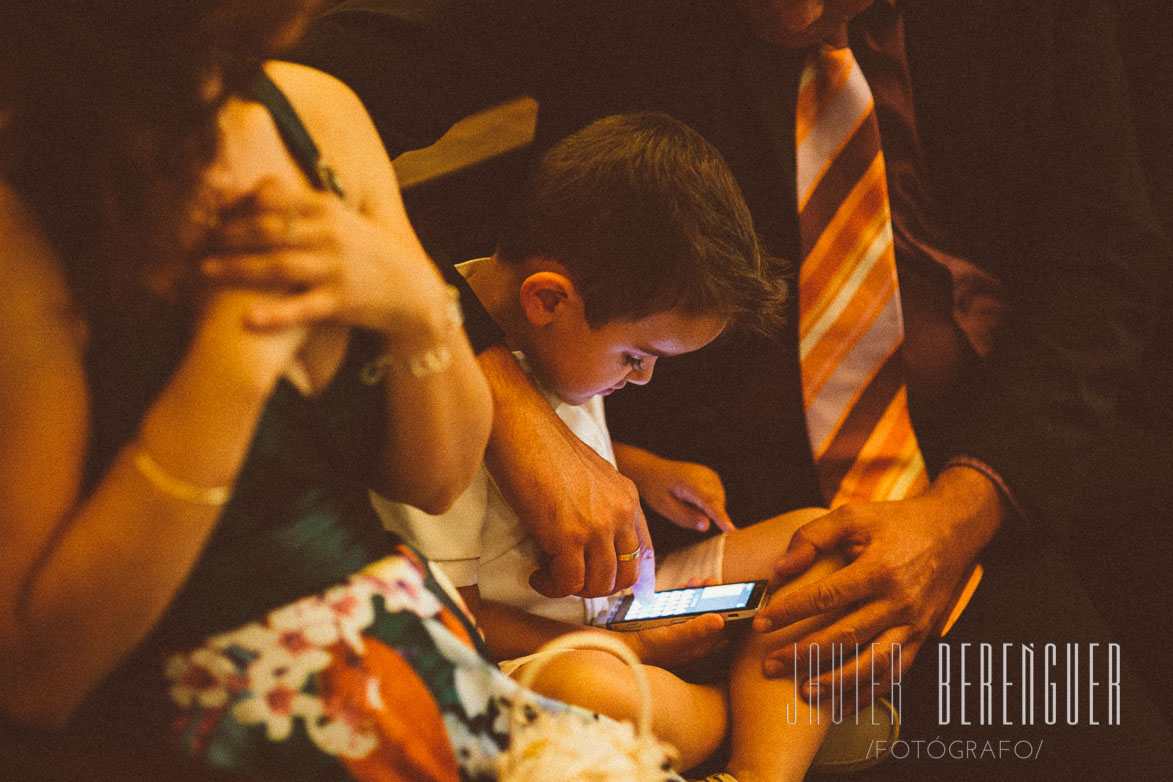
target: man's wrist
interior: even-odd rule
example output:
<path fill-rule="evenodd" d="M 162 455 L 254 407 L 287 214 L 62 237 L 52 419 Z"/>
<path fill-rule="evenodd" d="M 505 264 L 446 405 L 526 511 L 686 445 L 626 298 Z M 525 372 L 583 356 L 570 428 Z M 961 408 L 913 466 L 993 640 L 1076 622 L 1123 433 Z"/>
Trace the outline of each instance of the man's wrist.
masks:
<path fill-rule="evenodd" d="M 988 544 L 1004 521 L 1014 514 L 1013 507 L 999 485 L 984 472 L 962 464 L 953 464 L 940 473 L 927 494 L 938 496 L 948 510 L 947 515 L 953 519 L 958 542 L 964 549 L 970 549 L 974 557 Z"/>
<path fill-rule="evenodd" d="M 976 471 L 986 478 L 998 491 L 1003 499 L 1009 516 L 1013 516 L 1025 521 L 1029 517 L 1009 486 L 1002 477 L 1000 473 L 984 461 L 968 455 L 955 455 L 946 462 L 944 469 L 958 468 Z"/>

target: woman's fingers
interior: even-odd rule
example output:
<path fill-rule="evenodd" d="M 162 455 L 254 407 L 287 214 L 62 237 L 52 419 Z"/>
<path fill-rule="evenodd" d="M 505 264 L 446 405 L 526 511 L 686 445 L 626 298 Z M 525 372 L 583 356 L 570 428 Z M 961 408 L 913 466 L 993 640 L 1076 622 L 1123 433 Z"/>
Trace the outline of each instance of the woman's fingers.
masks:
<path fill-rule="evenodd" d="M 222 224 L 209 238 L 210 249 L 214 252 L 238 252 L 261 251 L 274 248 L 311 247 L 321 245 L 326 236 L 320 218 L 285 209 L 236 218 Z"/>
<path fill-rule="evenodd" d="M 324 288 L 314 288 L 303 293 L 265 301 L 255 305 L 245 316 L 246 325 L 257 330 L 276 330 L 298 325 L 307 324 L 327 319 L 336 314 L 338 307 L 337 298 L 331 290 Z"/>
<path fill-rule="evenodd" d="M 330 244 L 334 239 L 335 226 L 331 226 L 331 216 L 339 209 L 345 209 L 337 200 L 307 188 L 295 188 L 271 179 L 264 181 L 253 191 L 212 216 L 204 216 L 201 221 L 211 226 L 207 239 L 207 251 L 213 255 L 239 255 L 284 248 L 321 248 Z"/>
<path fill-rule="evenodd" d="M 227 254 L 210 257 L 202 263 L 201 270 L 208 277 L 218 282 L 244 285 L 274 287 L 317 286 L 337 274 L 336 265 L 329 256 L 317 253 L 282 250 L 255 254 Z"/>

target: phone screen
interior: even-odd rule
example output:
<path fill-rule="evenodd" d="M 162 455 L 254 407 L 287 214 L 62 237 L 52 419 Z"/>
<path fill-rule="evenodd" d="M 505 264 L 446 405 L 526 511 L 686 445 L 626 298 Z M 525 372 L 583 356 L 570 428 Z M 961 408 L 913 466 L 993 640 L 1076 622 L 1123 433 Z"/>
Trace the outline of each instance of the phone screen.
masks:
<path fill-rule="evenodd" d="M 653 600 L 646 603 L 632 601 L 622 619 L 626 621 L 659 618 L 684 614 L 696 614 L 728 611 L 747 607 L 757 582 L 743 582 L 737 583 L 655 592 Z"/>

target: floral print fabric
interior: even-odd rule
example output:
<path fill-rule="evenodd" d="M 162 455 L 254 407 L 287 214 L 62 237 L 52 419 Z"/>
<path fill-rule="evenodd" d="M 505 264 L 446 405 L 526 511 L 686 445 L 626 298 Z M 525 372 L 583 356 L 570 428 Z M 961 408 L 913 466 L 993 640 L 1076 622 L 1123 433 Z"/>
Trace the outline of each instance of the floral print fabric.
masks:
<path fill-rule="evenodd" d="M 439 597 L 441 592 L 418 557 L 402 546 L 396 554 L 373 564 L 333 588 L 274 610 L 265 619 L 207 639 L 201 647 L 168 657 L 164 666 L 174 734 L 186 751 L 216 766 L 288 780 L 335 780 L 436 782 L 496 780 L 497 758 L 508 742 L 510 712 L 518 687 L 476 651 L 476 641 L 466 622 Z M 542 700 L 551 711 L 568 708 Z"/>

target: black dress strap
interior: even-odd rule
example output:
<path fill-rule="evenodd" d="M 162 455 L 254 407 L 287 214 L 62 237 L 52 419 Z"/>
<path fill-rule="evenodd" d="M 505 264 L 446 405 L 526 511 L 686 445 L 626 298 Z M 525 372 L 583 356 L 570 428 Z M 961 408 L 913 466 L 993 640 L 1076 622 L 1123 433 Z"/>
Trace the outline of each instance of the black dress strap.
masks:
<path fill-rule="evenodd" d="M 322 159 L 320 152 L 292 105 L 271 78 L 262 69 L 253 85 L 252 90 L 253 97 L 267 108 L 283 141 L 311 184 L 317 189 L 331 191 L 343 199 L 346 195 L 341 180 L 333 168 Z"/>

